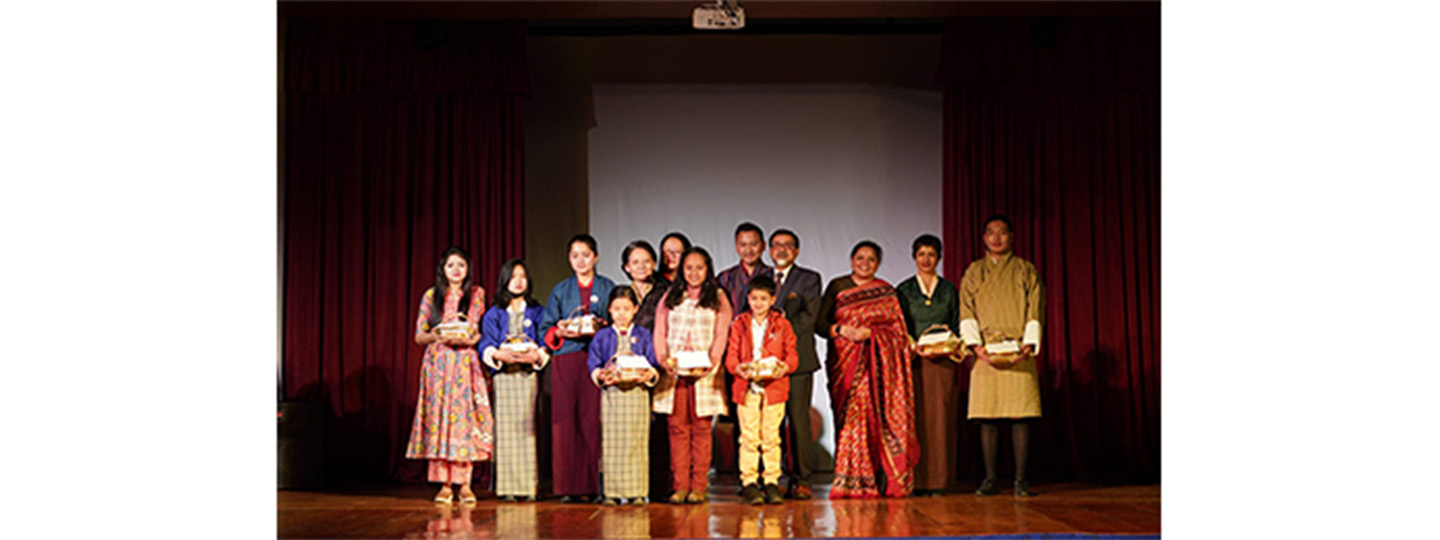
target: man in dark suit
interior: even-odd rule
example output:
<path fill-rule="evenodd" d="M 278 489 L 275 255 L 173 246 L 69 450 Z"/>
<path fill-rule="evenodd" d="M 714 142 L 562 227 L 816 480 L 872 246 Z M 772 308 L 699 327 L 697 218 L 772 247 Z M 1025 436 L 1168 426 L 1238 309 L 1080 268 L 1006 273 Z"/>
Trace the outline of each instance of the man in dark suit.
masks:
<path fill-rule="evenodd" d="M 787 497 L 794 499 L 811 499 L 811 478 L 816 454 L 810 419 L 813 373 L 820 368 L 815 346 L 815 325 L 818 317 L 821 298 L 821 277 L 817 272 L 794 265 L 800 248 L 798 235 L 786 228 L 773 231 L 769 241 L 770 254 L 775 266 L 772 273 L 777 286 L 775 306 L 783 310 L 797 337 L 798 368 L 790 375 L 790 389 L 786 404 L 785 426 L 782 431 L 791 481 Z"/>

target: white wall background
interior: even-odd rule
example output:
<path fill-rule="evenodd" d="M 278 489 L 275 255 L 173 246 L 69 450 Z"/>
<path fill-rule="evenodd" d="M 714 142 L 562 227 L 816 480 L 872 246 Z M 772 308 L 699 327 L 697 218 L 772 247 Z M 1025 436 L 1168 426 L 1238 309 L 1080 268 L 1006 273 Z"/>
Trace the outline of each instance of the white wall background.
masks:
<path fill-rule="evenodd" d="M 919 233 L 939 234 L 941 222 L 941 97 L 938 93 L 860 85 L 684 86 L 650 85 L 641 86 L 601 85 L 594 86 L 595 127 L 589 134 L 589 229 L 600 243 L 602 257 L 597 270 L 621 283 L 630 281 L 620 269 L 619 252 L 632 239 L 645 239 L 656 245 L 666 232 L 678 230 L 713 254 L 717 272 L 739 262 L 733 246 L 733 228 L 742 221 L 756 222 L 768 235 L 776 228 L 791 228 L 802 238 L 798 264 L 818 271 L 825 281 L 849 273 L 848 253 L 857 241 L 871 238 L 886 251 L 878 275 L 893 285 L 915 273 L 908 246 Z M 823 370 L 816 374 L 813 405 L 824 418 L 822 445 L 834 455 L 833 426 Z M 816 340 L 823 363 L 825 342 Z"/>

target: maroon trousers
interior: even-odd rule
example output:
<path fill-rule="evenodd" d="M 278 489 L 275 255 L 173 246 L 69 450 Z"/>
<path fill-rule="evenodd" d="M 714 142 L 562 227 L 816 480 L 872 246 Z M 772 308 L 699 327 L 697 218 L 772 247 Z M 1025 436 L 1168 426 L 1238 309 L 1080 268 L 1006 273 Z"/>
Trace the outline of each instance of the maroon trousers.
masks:
<path fill-rule="evenodd" d="M 586 351 L 555 356 L 550 363 L 551 397 L 552 458 L 554 494 L 558 496 L 575 495 L 595 495 L 600 493 L 599 472 L 601 441 L 600 418 L 600 392 L 589 377 Z"/>
<path fill-rule="evenodd" d="M 688 491 L 708 492 L 708 475 L 711 465 L 712 417 L 701 417 L 696 414 L 695 379 L 681 377 L 675 386 L 673 411 L 668 420 L 672 478 L 675 492 Z"/>

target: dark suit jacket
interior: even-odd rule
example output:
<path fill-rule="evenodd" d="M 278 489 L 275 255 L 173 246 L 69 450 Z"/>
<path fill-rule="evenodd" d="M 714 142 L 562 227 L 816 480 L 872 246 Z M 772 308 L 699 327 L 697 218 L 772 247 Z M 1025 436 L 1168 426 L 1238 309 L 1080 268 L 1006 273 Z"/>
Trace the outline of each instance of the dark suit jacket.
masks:
<path fill-rule="evenodd" d="M 816 272 L 796 265 L 787 276 L 785 282 L 777 292 L 776 307 L 782 310 L 790 323 L 797 338 L 798 367 L 793 373 L 802 374 L 817 371 L 820 367 L 815 346 L 815 326 L 819 314 L 821 299 L 821 276 Z M 772 277 L 777 277 L 772 268 Z"/>

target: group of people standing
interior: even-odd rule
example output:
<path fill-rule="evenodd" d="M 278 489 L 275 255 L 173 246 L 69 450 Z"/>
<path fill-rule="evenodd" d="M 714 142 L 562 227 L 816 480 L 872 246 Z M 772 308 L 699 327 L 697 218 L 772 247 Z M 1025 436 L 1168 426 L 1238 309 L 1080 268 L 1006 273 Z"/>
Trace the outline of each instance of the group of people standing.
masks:
<path fill-rule="evenodd" d="M 938 276 L 943 244 L 935 235 L 921 235 L 911 246 L 917 274 L 894 287 L 876 275 L 884 250 L 869 240 L 856 244 L 850 254 L 851 272 L 822 285 L 819 273 L 796 265 L 801 237 L 789 229 L 775 230 L 767 240 L 773 268 L 762 261 L 767 241 L 761 228 L 747 221 L 734 230 L 738 264 L 716 275 L 710 253 L 675 231 L 663 237 L 658 251 L 643 239 L 624 247 L 620 262 L 631 283 L 620 286 L 594 269 L 600 253 L 594 237 L 579 233 L 566 246 L 572 274 L 554 287 L 544 305 L 534 299 L 526 265 L 517 258 L 504 263 L 488 311 L 484 288 L 473 283 L 468 256 L 458 247 L 443 253 L 433 287 L 424 293 L 415 327 L 415 341 L 425 347 L 416 416 L 405 456 L 429 461 L 429 481 L 442 484 L 436 502 L 475 501 L 470 482 L 473 461 L 495 460 L 495 495 L 509 501 L 537 498 L 536 415 L 540 376 L 549 369 L 553 492 L 567 502 L 644 503 L 651 497 L 651 460 L 668 462 L 670 503 L 695 504 L 708 501 L 714 418 L 727 415 L 737 423 L 742 500 L 752 505 L 810 498 L 815 451 L 810 412 L 814 373 L 821 368 L 814 337 L 827 338 L 826 371 L 837 432 L 832 499 L 940 495 L 951 488 L 959 409 L 956 370 L 973 356 L 968 418 L 979 421 L 986 476 L 976 494 L 999 493 L 996 460 L 999 425 L 1010 424 L 1016 452 L 1015 496 L 1033 496 L 1025 477 L 1029 421 L 1041 415 L 1034 357 L 1040 350 L 1044 292 L 1034 265 L 1012 254 L 1012 226 L 1004 216 L 992 216 L 983 224 L 986 255 L 968 266 L 959 285 Z M 915 345 L 921 335 L 943 329 L 959 344 L 941 353 Z M 444 324 L 467 326 L 472 332 L 440 332 Z M 668 435 L 651 442 L 652 424 L 660 432 Z M 782 475 L 789 477 L 788 491 L 780 490 Z"/>

